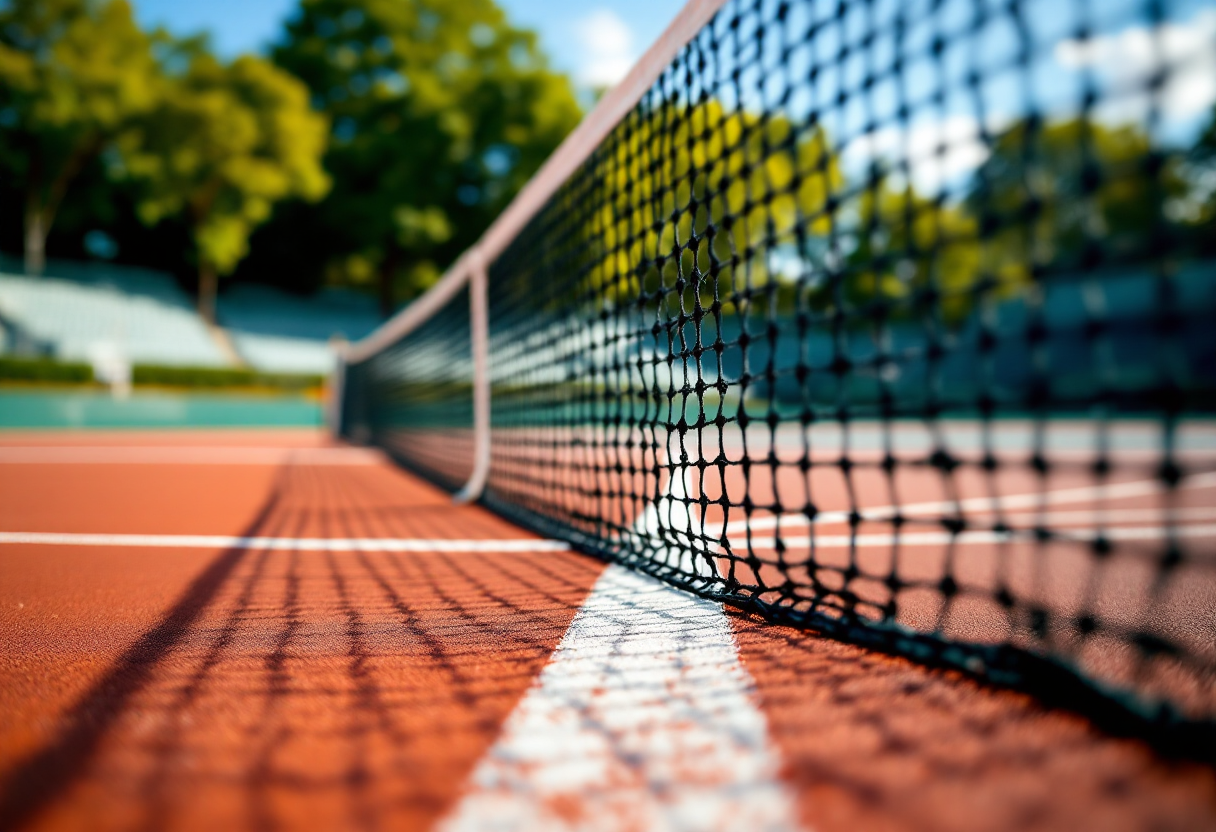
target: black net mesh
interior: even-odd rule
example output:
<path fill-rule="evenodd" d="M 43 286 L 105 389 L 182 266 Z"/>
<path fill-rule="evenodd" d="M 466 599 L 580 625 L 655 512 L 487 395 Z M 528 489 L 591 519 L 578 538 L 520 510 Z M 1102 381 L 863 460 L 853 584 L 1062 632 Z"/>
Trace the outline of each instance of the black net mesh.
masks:
<path fill-rule="evenodd" d="M 1216 11 L 1194 3 L 1000 0 L 729 1 L 489 269 L 493 450 L 486 504 L 535 530 L 756 613 L 1011 684 L 1185 739 L 1211 741 L 1216 708 L 1216 313 L 1216 90 Z M 472 469 L 468 299 L 463 293 L 420 329 L 347 372 L 344 430 L 453 487 Z"/>

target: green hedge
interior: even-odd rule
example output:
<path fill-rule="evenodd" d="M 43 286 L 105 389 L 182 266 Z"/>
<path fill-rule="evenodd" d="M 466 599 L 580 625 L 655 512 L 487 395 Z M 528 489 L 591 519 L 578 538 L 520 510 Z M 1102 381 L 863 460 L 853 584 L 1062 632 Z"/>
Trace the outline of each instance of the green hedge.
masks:
<path fill-rule="evenodd" d="M 0 381 L 42 382 L 59 383 L 88 383 L 93 381 L 93 372 L 89 363 L 61 362 L 48 358 L 27 358 L 7 356 L 0 356 Z"/>
<path fill-rule="evenodd" d="M 166 366 L 137 364 L 133 367 L 132 380 L 135 385 L 149 385 L 214 388 L 237 387 L 258 387 L 291 390 L 304 390 L 321 386 L 325 376 L 314 374 L 280 373 L 270 373 L 247 369 Z"/>
<path fill-rule="evenodd" d="M 324 376 L 315 374 L 271 373 L 235 368 L 188 367 L 135 364 L 132 370 L 132 383 L 138 386 L 145 385 L 211 389 L 228 388 L 266 388 L 295 391 L 301 391 L 319 387 L 323 384 Z M 86 384 L 94 381 L 92 367 L 88 363 L 58 361 L 48 358 L 27 358 L 0 356 L 0 381 L 72 384 Z"/>

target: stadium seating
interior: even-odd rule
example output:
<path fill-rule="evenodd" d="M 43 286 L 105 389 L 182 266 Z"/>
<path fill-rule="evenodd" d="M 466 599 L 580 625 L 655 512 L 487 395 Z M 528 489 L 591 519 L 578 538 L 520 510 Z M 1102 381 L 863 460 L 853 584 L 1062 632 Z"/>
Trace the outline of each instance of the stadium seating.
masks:
<path fill-rule="evenodd" d="M 262 370 L 284 372 L 327 372 L 332 369 L 334 356 L 329 341 L 335 336 L 353 340 L 363 337 L 381 321 L 371 299 L 347 292 L 326 290 L 311 298 L 304 298 L 265 286 L 235 283 L 220 294 L 217 307 L 218 318 L 229 334 L 236 349 L 249 364 Z"/>
<path fill-rule="evenodd" d="M 231 363 L 195 310 L 192 298 L 167 274 L 106 264 L 51 262 L 44 277 L 22 276 L 17 262 L 0 257 L 0 352 L 36 353 L 66 360 L 94 361 L 98 354 L 121 354 L 132 363 L 190 366 L 223 366 Z M 334 357 L 330 341 L 335 335 L 352 341 L 370 332 L 381 321 L 372 300 L 347 292 L 328 290 L 308 299 L 268 287 L 238 284 L 224 287 L 217 301 L 217 316 L 239 356 L 252 368 L 266 371 L 324 373 L 332 369 Z"/>
<path fill-rule="evenodd" d="M 221 366 L 228 363 L 187 296 L 168 275 L 140 270 L 100 267 L 92 269 L 51 264 L 45 277 L 32 277 L 0 273 L 0 316 L 9 330 L 8 341 L 27 345 L 23 351 L 39 352 L 64 360 L 90 360 L 99 348 L 123 353 L 131 362 L 199 366 Z"/>

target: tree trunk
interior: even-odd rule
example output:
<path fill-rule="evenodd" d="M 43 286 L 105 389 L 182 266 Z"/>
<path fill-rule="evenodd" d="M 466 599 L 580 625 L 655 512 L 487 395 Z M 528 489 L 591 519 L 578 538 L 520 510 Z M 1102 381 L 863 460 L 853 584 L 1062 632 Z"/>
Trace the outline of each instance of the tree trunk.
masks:
<path fill-rule="evenodd" d="M 44 172 L 42 155 L 37 147 L 32 150 L 27 181 L 27 193 L 25 217 L 25 271 L 31 275 L 41 275 L 45 268 L 45 258 L 46 241 L 59 208 L 70 186 L 86 166 L 100 155 L 106 144 L 106 137 L 102 134 L 93 134 L 81 138 L 66 161 L 50 183 L 47 189 L 43 191 Z"/>
<path fill-rule="evenodd" d="M 41 275 L 45 269 L 45 245 L 48 231 L 45 214 L 39 207 L 29 206 L 26 211 L 25 220 L 24 263 L 26 274 L 34 276 Z"/>
<path fill-rule="evenodd" d="M 394 246 L 390 246 L 381 262 L 378 277 L 378 289 L 380 312 L 386 318 L 392 314 L 396 300 L 394 281 L 400 260 L 400 251 Z"/>
<path fill-rule="evenodd" d="M 199 266 L 199 278 L 197 304 L 199 313 L 206 323 L 214 325 L 216 321 L 215 312 L 218 278 L 214 265 L 202 259 Z"/>

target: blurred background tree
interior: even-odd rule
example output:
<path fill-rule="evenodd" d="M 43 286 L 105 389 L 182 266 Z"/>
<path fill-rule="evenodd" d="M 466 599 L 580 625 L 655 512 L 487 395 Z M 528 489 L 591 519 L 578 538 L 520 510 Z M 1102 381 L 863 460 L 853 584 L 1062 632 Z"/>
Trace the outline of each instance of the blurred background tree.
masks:
<path fill-rule="evenodd" d="M 717 98 L 688 105 L 674 101 L 634 117 L 613 145 L 613 153 L 600 155 L 597 172 L 604 190 L 582 196 L 602 206 L 594 217 L 570 233 L 568 262 L 580 262 L 587 273 L 584 290 L 609 303 L 633 302 L 639 291 L 658 299 L 657 289 L 695 280 L 706 307 L 717 298 L 723 310 L 732 311 L 749 304 L 757 286 L 789 295 L 796 276 L 785 273 L 771 261 L 801 256 L 829 231 L 828 201 L 845 184 L 840 162 L 822 126 L 792 120 L 780 112 L 760 114 L 727 106 Z"/>
<path fill-rule="evenodd" d="M 38 275 L 44 269 L 47 236 L 70 190 L 85 173 L 134 130 L 136 121 L 151 109 L 156 100 L 158 75 L 150 37 L 138 28 L 125 1 L 95 2 L 88 0 L 10 0 L 0 6 L 0 156 L 0 169 L 22 195 L 23 247 L 27 272 Z"/>
<path fill-rule="evenodd" d="M 248 273 L 288 268 L 296 281 L 374 284 L 384 311 L 426 289 L 459 253 L 474 241 L 579 120 L 580 111 L 568 79 L 550 70 L 532 33 L 512 27 L 492 0 L 304 0 L 272 53 L 275 62 L 308 85 L 314 106 L 330 117 L 331 133 L 325 165 L 335 180 L 332 192 L 316 206 L 286 205 L 256 238 Z"/>
<path fill-rule="evenodd" d="M 385 313 L 424 290 L 482 232 L 575 125 L 581 115 L 569 80 L 549 67 L 533 33 L 512 26 L 494 0 L 301 0 L 267 56 L 218 60 L 204 38 L 180 40 L 138 29 L 127 0 L 0 0 L 0 249 L 25 251 L 27 271 L 41 272 L 46 255 L 107 258 L 171 271 L 200 290 L 200 306 L 209 316 L 220 275 L 305 292 L 335 283 L 375 292 Z M 903 308 L 923 291 L 955 297 L 948 316 L 962 319 L 980 294 L 1015 292 L 1036 269 L 1073 274 L 1096 258 L 1131 264 L 1181 240 L 1187 251 L 1216 253 L 1216 115 L 1188 148 L 1162 143 L 1138 127 L 1026 117 L 987 138 L 987 158 L 950 197 L 919 192 L 887 175 L 846 175 L 830 135 L 781 113 L 738 111 L 710 99 L 669 113 L 676 152 L 661 171 L 610 167 L 616 202 L 597 221 L 609 238 L 634 240 L 614 263 L 594 253 L 589 278 L 612 300 L 650 282 L 671 282 L 693 265 L 661 257 L 679 240 L 714 229 L 698 265 L 704 275 L 713 266 L 726 309 L 739 267 L 787 308 L 797 294 L 819 310 L 841 303 Z M 697 199 L 700 211 L 667 223 L 674 205 L 652 205 L 648 194 Z M 653 114 L 636 123 L 632 141 L 641 142 L 668 123 Z M 643 259 L 663 264 L 645 275 L 636 268 Z M 837 224 L 834 243 L 828 244 L 829 213 Z"/>
<path fill-rule="evenodd" d="M 328 128 L 324 118 L 310 109 L 307 91 L 298 80 L 260 58 L 245 55 L 226 65 L 203 51 L 186 57 L 184 71 L 167 77 L 157 105 L 145 114 L 124 155 L 126 175 L 140 184 L 138 212 L 148 225 L 175 214 L 183 214 L 191 232 L 198 272 L 198 307 L 205 320 L 213 323 L 218 277 L 231 273 L 247 252 L 250 232 L 269 217 L 274 202 L 291 196 L 314 201 L 326 193 L 330 181 L 320 165 Z"/>
<path fill-rule="evenodd" d="M 456 255 L 475 240 L 577 122 L 581 114 L 567 77 L 550 70 L 533 33 L 512 27 L 492 0 L 302 0 L 269 59 L 244 55 L 226 63 L 214 58 L 205 39 L 174 40 L 162 32 L 145 33 L 134 23 L 127 0 L 3 0 L 0 14 L 0 247 L 25 249 L 28 272 L 42 271 L 52 224 L 61 219 L 51 252 L 70 257 L 100 256 L 173 271 L 188 282 L 198 279 L 201 310 L 210 316 L 218 277 L 239 269 L 238 277 L 308 292 L 328 282 L 376 290 L 385 311 L 427 288 Z"/>
<path fill-rule="evenodd" d="M 898 318 L 916 314 L 926 293 L 937 299 L 933 302 L 945 323 L 960 323 L 973 308 L 975 285 L 982 275 L 981 260 L 983 255 L 974 217 L 943 199 L 919 194 L 910 182 L 898 181 L 884 171 L 859 195 L 855 245 L 850 249 L 839 279 L 817 287 L 808 294 L 813 309 L 835 311 L 841 304 L 854 308 L 868 308 L 871 313 Z"/>
<path fill-rule="evenodd" d="M 1171 223 L 1167 205 L 1187 192 L 1188 184 L 1180 174 L 1180 154 L 1161 147 L 1138 125 L 1109 126 L 1089 120 L 1074 119 L 1044 123 L 1037 119 L 1023 119 L 995 138 L 990 157 L 978 170 L 966 206 L 983 227 L 998 227 L 1004 230 L 984 243 L 999 256 L 1006 272 L 1020 271 L 1026 279 L 1035 267 L 1067 272 L 1099 265 L 1141 262 L 1167 243 Z"/>

